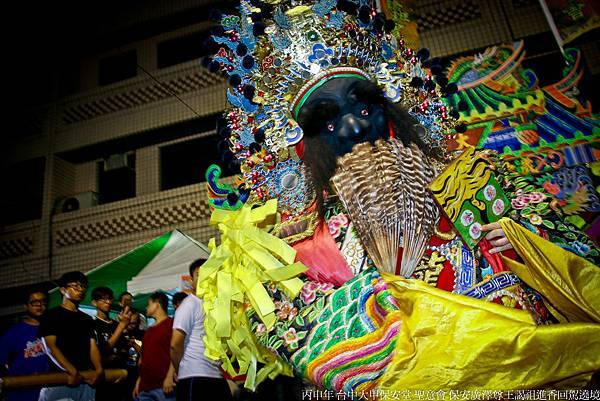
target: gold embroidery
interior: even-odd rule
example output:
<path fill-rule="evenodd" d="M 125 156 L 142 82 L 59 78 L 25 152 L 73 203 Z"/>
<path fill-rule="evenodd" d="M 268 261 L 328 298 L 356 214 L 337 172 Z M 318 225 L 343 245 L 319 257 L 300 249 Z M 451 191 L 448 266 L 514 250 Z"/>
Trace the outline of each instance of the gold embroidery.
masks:
<path fill-rule="evenodd" d="M 423 281 L 432 286 L 436 286 L 438 281 L 439 275 L 444 266 L 443 262 L 447 259 L 442 256 L 436 251 L 432 251 L 431 255 L 425 255 L 421 262 L 414 272 L 413 277 Z"/>
<path fill-rule="evenodd" d="M 449 241 L 453 240 L 456 236 L 455 230 L 451 229 L 449 230 L 451 231 L 444 232 L 439 229 L 439 225 L 434 226 L 434 235 L 438 238 L 445 241 Z"/>
<path fill-rule="evenodd" d="M 280 238 L 290 245 L 294 243 L 310 237 L 314 235 L 316 227 L 319 221 L 318 212 L 314 211 L 307 214 L 298 216 L 276 225 L 273 230 L 272 234 Z"/>

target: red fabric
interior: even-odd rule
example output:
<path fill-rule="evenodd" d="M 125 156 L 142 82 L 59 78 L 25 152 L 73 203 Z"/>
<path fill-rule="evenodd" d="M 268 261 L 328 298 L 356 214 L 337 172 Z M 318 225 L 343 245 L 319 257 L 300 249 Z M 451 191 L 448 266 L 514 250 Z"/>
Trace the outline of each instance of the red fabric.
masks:
<path fill-rule="evenodd" d="M 162 388 L 163 382 L 168 372 L 170 364 L 170 345 L 172 333 L 173 322 L 173 318 L 168 318 L 158 324 L 147 329 L 144 338 L 142 352 L 142 361 L 140 367 L 140 391 L 147 391 L 159 388 Z"/>
<path fill-rule="evenodd" d="M 397 258 L 396 262 L 395 273 L 396 275 L 400 275 L 401 268 L 404 248 L 400 247 L 398 250 Z"/>
<path fill-rule="evenodd" d="M 455 283 L 455 272 L 453 266 L 448 260 L 444 260 L 442 270 L 441 270 L 435 287 L 449 291 L 453 291 Z M 443 233 L 450 233 L 453 229 L 446 216 L 441 216 L 440 220 L 438 223 L 438 230 Z M 449 241 L 440 238 L 432 234 L 429 244 L 432 246 L 439 246 L 445 244 Z M 432 250 L 427 250 L 426 253 L 431 254 Z"/>
<path fill-rule="evenodd" d="M 438 230 L 442 233 L 449 233 L 452 231 L 452 227 L 448 221 L 443 215 L 438 223 Z M 450 241 L 442 239 L 434 235 L 433 234 L 430 240 L 429 245 L 434 246 L 439 246 L 445 244 Z"/>
<path fill-rule="evenodd" d="M 331 283 L 336 286 L 340 286 L 353 277 L 352 271 L 342 255 L 325 222 L 322 219 L 315 229 L 315 234 L 311 237 L 294 244 L 293 248 L 297 251 L 296 260 L 301 262 L 308 267 L 306 274 L 310 279 L 314 281 Z"/>
<path fill-rule="evenodd" d="M 450 292 L 454 291 L 455 279 L 455 272 L 451 263 L 447 259 L 443 263 L 443 268 L 439 274 L 437 284 L 436 282 L 436 287 Z"/>
<path fill-rule="evenodd" d="M 448 233 L 452 232 L 453 228 L 452 224 L 449 221 L 445 216 L 442 216 L 438 224 L 438 228 L 440 232 L 444 233 Z"/>
<path fill-rule="evenodd" d="M 219 368 L 222 374 L 224 379 L 229 380 L 235 381 L 236 382 L 245 381 L 247 375 L 245 374 L 234 376 L 232 376 L 227 372 L 221 368 Z"/>
<path fill-rule="evenodd" d="M 303 159 L 304 151 L 304 142 L 302 139 L 300 142 L 295 145 L 296 154 L 298 155 L 300 159 Z"/>
<path fill-rule="evenodd" d="M 502 255 L 510 259 L 518 261 L 521 261 L 520 257 L 518 255 L 514 250 L 515 249 L 510 249 L 501 252 Z"/>
<path fill-rule="evenodd" d="M 395 132 L 392 125 L 391 121 L 388 121 L 388 125 L 389 137 L 391 139 L 395 139 L 396 137 Z"/>
<path fill-rule="evenodd" d="M 505 265 L 501 258 L 501 253 L 495 253 L 493 254 L 489 252 L 492 246 L 486 238 L 483 238 L 478 245 L 483 255 L 486 259 L 490 265 L 494 274 L 505 271 L 510 271 Z"/>

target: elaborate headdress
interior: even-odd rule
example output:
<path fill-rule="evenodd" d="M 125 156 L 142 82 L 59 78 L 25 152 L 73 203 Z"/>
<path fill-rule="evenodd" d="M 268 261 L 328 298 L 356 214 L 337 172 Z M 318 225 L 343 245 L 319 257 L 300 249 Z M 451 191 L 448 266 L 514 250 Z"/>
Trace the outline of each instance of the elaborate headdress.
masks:
<path fill-rule="evenodd" d="M 439 96 L 456 91 L 456 86 L 440 75 L 435 79 L 420 63 L 429 56 L 426 51 L 414 52 L 390 34 L 394 26 L 364 0 L 312 0 L 269 0 L 265 2 L 241 0 L 240 16 L 226 15 L 221 17 L 222 33 L 212 38 L 220 47 L 214 58 L 206 63 L 211 70 L 224 70 L 229 76 L 228 101 L 230 105 L 219 128 L 219 133 L 229 142 L 225 157 L 239 163 L 244 182 L 237 190 L 217 183 L 220 172 L 216 166 L 207 172 L 211 206 L 236 209 L 248 199 L 252 202 L 278 198 L 281 212 L 288 215 L 300 215 L 313 203 L 314 195 L 306 176 L 307 171 L 294 146 L 302 142 L 303 132 L 295 119 L 304 102 L 316 88 L 332 78 L 350 76 L 372 81 L 381 87 L 385 96 L 393 103 L 399 103 L 425 128 L 423 140 L 430 148 L 443 147 L 444 136 L 455 122 Z"/>

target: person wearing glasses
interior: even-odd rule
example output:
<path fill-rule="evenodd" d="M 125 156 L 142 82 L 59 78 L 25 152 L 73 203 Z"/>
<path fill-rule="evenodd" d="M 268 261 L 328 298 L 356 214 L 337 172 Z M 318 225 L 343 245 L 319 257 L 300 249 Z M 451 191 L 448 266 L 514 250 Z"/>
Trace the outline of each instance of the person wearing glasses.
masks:
<path fill-rule="evenodd" d="M 39 289 L 33 288 L 26 292 L 24 300 L 26 315 L 21 321 L 10 327 L 0 340 L 0 370 L 10 376 L 17 375 L 27 375 L 37 373 L 45 373 L 48 369 L 48 360 L 41 340 L 38 335 L 40 317 L 44 314 L 47 306 L 47 294 Z M 5 401 L 35 401 L 39 398 L 40 388 L 30 388 L 32 389 L 12 390 L 7 392 Z"/>
<path fill-rule="evenodd" d="M 51 369 L 68 373 L 68 386 L 49 387 L 43 388 L 40 393 L 40 401 L 68 400 L 79 401 L 95 401 L 95 385 L 103 376 L 103 369 L 101 363 L 101 356 L 95 338 L 94 321 L 90 316 L 79 310 L 79 304 L 84 298 L 87 290 L 88 282 L 87 277 L 81 272 L 76 271 L 63 274 L 59 280 L 59 289 L 62 296 L 62 304 L 58 307 L 49 310 L 41 321 L 39 332 L 39 336 L 43 338 L 45 348 L 52 362 Z M 93 370 L 93 375 L 85 380 L 81 377 L 80 371 Z"/>
<path fill-rule="evenodd" d="M 122 348 L 125 341 L 123 334 L 131 319 L 132 313 L 129 306 L 124 306 L 121 312 L 118 316 L 118 322 L 114 320 L 110 319 L 110 314 L 111 306 L 114 300 L 114 293 L 109 287 L 102 286 L 95 288 L 92 292 L 92 303 L 96 309 L 96 317 L 94 321 L 96 335 L 96 339 L 102 359 L 102 366 L 105 368 L 123 369 L 126 367 L 125 360 L 121 358 L 118 349 Z M 100 383 L 96 389 L 96 401 L 119 401 L 125 398 L 127 391 L 124 383 Z"/>

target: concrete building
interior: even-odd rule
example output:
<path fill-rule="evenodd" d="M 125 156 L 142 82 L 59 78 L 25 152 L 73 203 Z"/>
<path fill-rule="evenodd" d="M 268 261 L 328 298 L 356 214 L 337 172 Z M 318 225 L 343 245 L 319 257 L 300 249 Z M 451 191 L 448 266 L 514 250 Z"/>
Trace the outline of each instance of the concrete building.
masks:
<path fill-rule="evenodd" d="M 208 72 L 198 63 L 202 55 L 202 41 L 208 34 L 210 23 L 207 18 L 210 8 L 228 3 L 209 0 L 150 0 L 130 3 L 124 8 L 120 3 L 103 10 L 107 18 L 90 29 L 94 34 L 89 51 L 81 51 L 67 66 L 61 65 L 50 78 L 50 97 L 24 110 L 21 127 L 3 148 L 3 216 L 0 234 L 0 290 L 4 295 L 0 304 L 0 316 L 19 312 L 18 300 L 8 294 L 17 294 L 23 286 L 53 279 L 70 270 L 89 270 L 169 230 L 178 228 L 200 241 L 206 242 L 217 233 L 208 223 L 210 213 L 202 183 L 205 167 L 218 160 L 214 119 L 225 107 L 226 80 L 222 76 Z M 476 0 L 456 1 L 424 0 L 416 2 L 414 11 L 422 46 L 428 47 L 434 56 L 447 57 L 522 38 L 532 47 L 531 62 L 561 59 L 537 0 Z M 592 43 L 583 46 L 589 74 L 600 74 L 598 47 Z M 80 15 L 82 25 L 89 15 Z"/>

